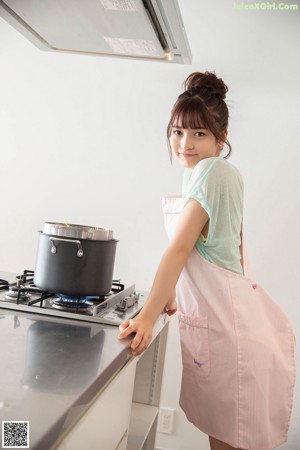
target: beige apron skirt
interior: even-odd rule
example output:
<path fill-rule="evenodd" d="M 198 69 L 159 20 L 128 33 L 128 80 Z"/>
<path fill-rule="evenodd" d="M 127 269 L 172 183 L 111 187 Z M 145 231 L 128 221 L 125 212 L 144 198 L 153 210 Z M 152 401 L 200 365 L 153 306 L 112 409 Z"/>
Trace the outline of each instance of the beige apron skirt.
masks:
<path fill-rule="evenodd" d="M 235 447 L 250 450 L 267 450 L 272 449 L 286 441 L 291 416 L 295 378 L 294 347 L 295 342 L 294 335 L 289 319 L 260 286 L 248 278 L 212 264 L 203 258 L 194 247 L 177 284 L 178 311 L 183 368 L 180 404 L 188 420 L 205 433 Z M 171 236 L 182 208 L 182 199 L 178 197 L 164 198 L 163 208 L 168 235 Z"/>

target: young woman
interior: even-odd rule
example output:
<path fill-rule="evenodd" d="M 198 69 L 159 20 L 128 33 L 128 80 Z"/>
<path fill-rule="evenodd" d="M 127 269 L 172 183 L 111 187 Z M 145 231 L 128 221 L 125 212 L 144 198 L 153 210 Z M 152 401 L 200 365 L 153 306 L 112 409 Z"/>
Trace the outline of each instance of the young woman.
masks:
<path fill-rule="evenodd" d="M 161 260 L 146 304 L 138 316 L 120 325 L 120 340 L 135 332 L 131 345 L 132 355 L 140 355 L 151 342 L 152 330 L 155 322 L 163 310 L 171 315 L 178 309 L 183 368 L 180 404 L 188 419 L 201 430 L 210 436 L 211 450 L 241 449 L 254 450 L 269 450 L 285 441 L 291 413 L 294 379 L 293 334 L 289 321 L 277 306 L 258 285 L 244 275 L 242 245 L 243 197 L 243 181 L 237 169 L 226 160 L 232 149 L 227 139 L 228 109 L 225 100 L 228 86 L 212 72 L 192 73 L 187 79 L 184 91 L 178 98 L 173 108 L 167 130 L 170 151 L 176 156 L 185 168 L 182 197 L 165 198 L 163 204 L 167 232 L 170 238 L 170 243 Z M 224 146 L 228 149 L 223 158 Z"/>

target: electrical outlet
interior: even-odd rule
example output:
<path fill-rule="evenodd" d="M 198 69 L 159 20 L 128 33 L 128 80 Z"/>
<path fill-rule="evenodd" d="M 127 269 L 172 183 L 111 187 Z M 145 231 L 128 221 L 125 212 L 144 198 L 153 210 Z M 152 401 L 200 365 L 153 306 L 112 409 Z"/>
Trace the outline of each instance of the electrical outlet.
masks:
<path fill-rule="evenodd" d="M 167 434 L 172 434 L 173 429 L 174 415 L 174 410 L 169 408 L 160 408 L 159 414 L 158 429 L 159 432 Z"/>

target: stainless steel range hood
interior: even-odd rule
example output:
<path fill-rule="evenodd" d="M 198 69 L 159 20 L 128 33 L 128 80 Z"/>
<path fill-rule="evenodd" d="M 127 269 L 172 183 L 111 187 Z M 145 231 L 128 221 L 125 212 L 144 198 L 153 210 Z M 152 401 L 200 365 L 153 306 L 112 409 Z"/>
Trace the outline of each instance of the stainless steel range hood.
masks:
<path fill-rule="evenodd" d="M 191 55 L 177 0 L 4 0 L 0 0 L 0 16 L 21 33 L 41 50 L 76 53 L 104 56 L 133 58 L 145 60 L 187 64 L 191 63 Z"/>

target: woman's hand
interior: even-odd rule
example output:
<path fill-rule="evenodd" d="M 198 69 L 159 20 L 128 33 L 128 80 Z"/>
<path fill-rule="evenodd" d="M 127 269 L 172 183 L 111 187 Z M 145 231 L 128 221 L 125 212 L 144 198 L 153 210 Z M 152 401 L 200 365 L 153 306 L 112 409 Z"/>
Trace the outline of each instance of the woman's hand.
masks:
<path fill-rule="evenodd" d="M 145 351 L 151 342 L 152 336 L 153 323 L 144 318 L 138 316 L 133 319 L 127 320 L 120 325 L 119 328 L 120 332 L 118 336 L 119 339 L 123 339 L 129 336 L 130 334 L 135 333 L 135 335 L 130 345 L 131 353 L 135 356 L 139 355 Z"/>
<path fill-rule="evenodd" d="M 163 312 L 170 316 L 176 313 L 177 309 L 176 295 L 176 291 L 175 288 L 167 303 L 164 308 Z"/>
<path fill-rule="evenodd" d="M 169 301 L 165 307 L 164 310 L 165 313 L 170 316 L 176 313 L 177 309 L 177 305 L 176 298 L 171 299 L 173 300 L 169 300 Z"/>

